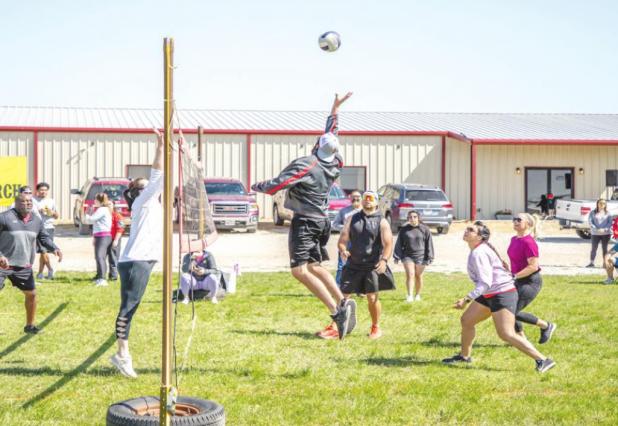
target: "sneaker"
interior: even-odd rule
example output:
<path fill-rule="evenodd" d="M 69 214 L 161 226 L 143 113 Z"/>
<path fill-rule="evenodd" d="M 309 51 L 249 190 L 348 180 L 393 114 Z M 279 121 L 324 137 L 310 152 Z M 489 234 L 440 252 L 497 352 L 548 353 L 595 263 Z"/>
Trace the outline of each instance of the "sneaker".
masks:
<path fill-rule="evenodd" d="M 356 311 L 357 305 L 355 300 L 350 298 L 351 299 L 346 299 L 346 303 L 350 308 L 350 315 L 348 327 L 347 332 L 347 334 L 349 334 L 353 331 L 355 327 L 357 322 Z"/>
<path fill-rule="evenodd" d="M 608 285 L 613 284 L 615 282 L 613 278 L 607 278 L 603 283 L 603 284 Z"/>
<path fill-rule="evenodd" d="M 36 275 L 36 279 L 40 280 L 43 279 L 44 279 L 43 273 L 39 273 Z"/>
<path fill-rule="evenodd" d="M 421 301 L 421 297 L 420 294 L 418 294 L 416 295 L 414 300 L 417 301 Z"/>
<path fill-rule="evenodd" d="M 536 360 L 536 371 L 540 373 L 543 373 L 554 367 L 556 364 L 552 359 L 548 358 L 544 359 L 546 360 Z"/>
<path fill-rule="evenodd" d="M 108 286 L 108 282 L 104 279 L 99 279 L 95 281 L 95 286 L 97 287 L 101 287 Z"/>
<path fill-rule="evenodd" d="M 110 281 L 117 281 L 118 279 L 118 277 L 116 276 L 109 276 L 108 279 Z"/>
<path fill-rule="evenodd" d="M 216 304 L 220 303 L 219 302 L 216 296 L 213 296 L 211 299 L 211 303 Z"/>
<path fill-rule="evenodd" d="M 187 305 L 188 305 L 190 301 L 188 297 L 185 297 L 184 299 L 183 297 L 182 304 Z"/>
<path fill-rule="evenodd" d="M 460 354 L 457 354 L 453 356 L 442 360 L 442 363 L 447 364 L 453 364 L 461 362 L 464 363 L 471 363 L 473 358 L 469 357 L 465 357 Z"/>
<path fill-rule="evenodd" d="M 375 324 L 371 326 L 370 332 L 368 335 L 369 339 L 374 340 L 379 338 L 383 335 L 381 330 L 378 325 L 375 325 Z"/>
<path fill-rule="evenodd" d="M 539 344 L 543 344 L 549 341 L 557 327 L 558 326 L 554 323 L 549 322 L 547 328 L 545 329 L 541 329 Z"/>
<path fill-rule="evenodd" d="M 54 269 L 50 268 L 51 269 L 48 269 L 47 279 L 49 280 L 53 280 L 54 278 L 54 271 L 55 273 Z"/>
<path fill-rule="evenodd" d="M 408 295 L 406 298 L 406 303 L 410 303 L 414 302 L 415 299 L 413 295 Z"/>
<path fill-rule="evenodd" d="M 119 372 L 123 375 L 130 378 L 136 378 L 137 375 L 132 366 L 132 358 L 129 356 L 121 357 L 117 354 L 115 354 L 110 358 L 110 362 L 119 370 Z"/>
<path fill-rule="evenodd" d="M 347 333 L 349 326 L 351 310 L 350 304 L 346 302 L 339 306 L 336 313 L 330 316 L 336 324 L 339 338 L 340 340 L 344 339 Z"/>
<path fill-rule="evenodd" d="M 339 334 L 334 324 L 332 323 L 325 328 L 325 329 L 315 333 L 316 336 L 323 339 L 330 340 L 338 339 L 339 338 Z"/>
<path fill-rule="evenodd" d="M 586 268 L 594 268 L 595 266 L 593 262 L 590 262 L 587 266 L 586 264 Z"/>
<path fill-rule="evenodd" d="M 37 334 L 41 332 L 41 329 L 35 325 L 26 325 L 23 330 L 24 330 L 24 333 L 31 334 Z"/>

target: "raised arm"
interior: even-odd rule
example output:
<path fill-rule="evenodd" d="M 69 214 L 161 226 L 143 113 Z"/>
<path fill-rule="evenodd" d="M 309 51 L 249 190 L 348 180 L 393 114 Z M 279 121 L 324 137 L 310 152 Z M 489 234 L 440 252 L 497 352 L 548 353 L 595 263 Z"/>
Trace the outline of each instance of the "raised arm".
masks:
<path fill-rule="evenodd" d="M 156 128 L 152 130 L 157 136 L 157 145 L 155 155 L 152 166 L 152 169 L 161 170 L 161 172 L 164 168 L 164 138 L 160 131 Z"/>
<path fill-rule="evenodd" d="M 303 157 L 292 162 L 276 177 L 269 180 L 256 183 L 250 187 L 253 191 L 272 195 L 281 190 L 288 188 L 306 180 L 310 177 L 308 174 L 311 169 L 317 166 L 318 162 L 310 159 L 310 157 Z"/>
<path fill-rule="evenodd" d="M 339 113 L 339 109 L 342 104 L 348 99 L 352 96 L 353 92 L 348 92 L 342 97 L 339 96 L 339 94 L 335 94 L 335 98 L 332 105 L 330 114 L 331 116 L 336 115 Z"/>

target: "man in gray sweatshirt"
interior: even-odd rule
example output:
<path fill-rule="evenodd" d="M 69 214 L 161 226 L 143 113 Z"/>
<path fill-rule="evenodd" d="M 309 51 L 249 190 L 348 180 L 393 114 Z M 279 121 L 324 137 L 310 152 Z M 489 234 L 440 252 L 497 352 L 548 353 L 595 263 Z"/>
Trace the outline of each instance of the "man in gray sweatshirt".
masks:
<path fill-rule="evenodd" d="M 0 291 L 4 286 L 4 281 L 8 278 L 14 286 L 21 290 L 25 294 L 26 317 L 26 325 L 23 332 L 37 334 L 40 330 L 35 324 L 36 307 L 37 301 L 32 266 L 34 260 L 35 246 L 36 242 L 57 256 L 60 262 L 62 259 L 62 253 L 45 230 L 43 223 L 40 216 L 33 214 L 33 207 L 32 194 L 20 193 L 15 199 L 14 208 L 0 214 Z"/>

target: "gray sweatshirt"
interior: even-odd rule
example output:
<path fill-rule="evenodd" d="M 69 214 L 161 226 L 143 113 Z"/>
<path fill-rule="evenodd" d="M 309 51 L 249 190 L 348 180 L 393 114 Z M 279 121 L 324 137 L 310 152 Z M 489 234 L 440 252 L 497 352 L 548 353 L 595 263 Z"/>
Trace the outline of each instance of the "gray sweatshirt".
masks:
<path fill-rule="evenodd" d="M 482 295 L 486 297 L 515 289 L 513 275 L 505 269 L 497 254 L 486 243 L 481 243 L 469 253 L 467 268 L 469 277 L 474 282 L 475 288 L 467 296 L 473 300 Z"/>
<path fill-rule="evenodd" d="M 591 229 L 591 235 L 611 235 L 612 233 L 611 229 L 612 225 L 612 216 L 608 213 L 598 212 L 600 213 L 595 213 L 595 210 L 592 210 L 589 215 L 588 219 Z"/>

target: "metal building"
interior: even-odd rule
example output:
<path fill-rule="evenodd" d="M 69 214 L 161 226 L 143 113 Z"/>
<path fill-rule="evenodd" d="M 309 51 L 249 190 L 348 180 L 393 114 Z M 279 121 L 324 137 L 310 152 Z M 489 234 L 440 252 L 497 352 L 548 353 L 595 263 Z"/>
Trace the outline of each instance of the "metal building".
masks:
<path fill-rule="evenodd" d="M 410 182 L 441 186 L 454 204 L 456 218 L 493 218 L 496 211 L 507 209 L 517 212 L 534 207 L 541 194 L 551 192 L 558 196 L 578 198 L 596 198 L 607 193 L 606 171 L 618 170 L 618 115 L 566 114 L 485 114 L 342 112 L 340 116 L 340 136 L 345 165 L 344 184 L 365 189 L 377 189 L 386 183 Z M 117 177 L 126 175 L 133 166 L 148 165 L 154 154 L 154 136 L 151 129 L 162 127 L 162 111 L 156 109 L 71 108 L 43 107 L 0 107 L 0 157 L 28 157 L 28 182 L 48 181 L 52 186 L 52 192 L 64 221 L 73 218 L 71 188 L 79 188 L 91 176 Z M 197 126 L 203 126 L 203 163 L 207 176 L 237 177 L 247 185 L 274 176 L 294 158 L 309 153 L 324 125 L 327 112 L 220 111 L 206 110 L 179 110 L 178 124 L 191 146 L 197 146 Z M 262 218 L 270 219 L 272 215 L 271 197 L 258 195 Z M 0 201 L 6 177 L 0 169 Z"/>

